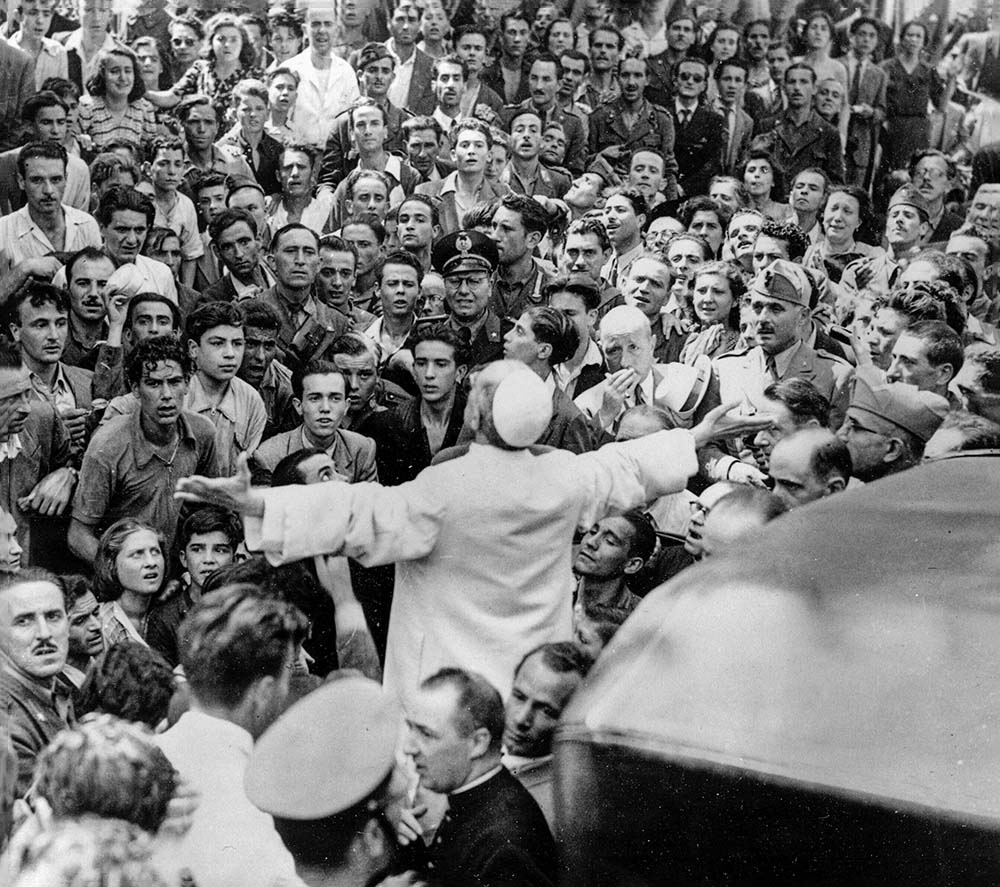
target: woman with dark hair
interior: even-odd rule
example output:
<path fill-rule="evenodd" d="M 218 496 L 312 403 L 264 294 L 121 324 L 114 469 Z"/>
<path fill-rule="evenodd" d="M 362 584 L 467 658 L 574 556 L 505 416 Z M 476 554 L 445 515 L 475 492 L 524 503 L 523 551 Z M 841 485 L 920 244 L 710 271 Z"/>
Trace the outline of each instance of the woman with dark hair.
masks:
<path fill-rule="evenodd" d="M 138 59 L 133 51 L 122 45 L 101 51 L 97 61 L 96 72 L 87 85 L 89 96 L 81 99 L 79 109 L 79 127 L 81 132 L 89 136 L 95 150 L 99 151 L 112 140 L 126 138 L 140 145 L 157 137 L 159 133 L 154 107 L 146 98 L 146 86 L 140 74 Z"/>
<path fill-rule="evenodd" d="M 852 261 L 863 258 L 875 258 L 884 255 L 883 249 L 856 240 L 857 231 L 870 227 L 872 212 L 871 205 L 866 191 L 856 186 L 833 186 L 819 217 L 822 233 L 820 240 L 809 247 L 802 260 L 802 266 L 823 272 L 834 283 L 839 283 L 844 270 Z"/>
<path fill-rule="evenodd" d="M 752 149 L 738 174 L 746 189 L 751 207 L 759 211 L 769 220 L 780 223 L 787 221 L 794 221 L 794 212 L 789 204 L 779 202 L 773 199 L 773 195 L 784 194 L 785 187 L 781 171 L 777 169 L 770 153 L 763 149 Z"/>
<path fill-rule="evenodd" d="M 568 18 L 560 17 L 553 20 L 548 26 L 545 32 L 543 43 L 546 52 L 559 59 L 566 50 L 575 48 L 575 36 L 572 22 Z"/>
<path fill-rule="evenodd" d="M 838 80 L 846 91 L 848 84 L 848 73 L 843 63 L 830 57 L 834 28 L 832 18 L 823 10 L 815 10 L 807 16 L 804 36 L 806 50 L 805 54 L 797 60 L 811 67 L 816 74 L 816 83 L 832 78 Z"/>
<path fill-rule="evenodd" d="M 740 301 L 747 288 L 742 271 L 735 263 L 726 261 L 714 261 L 703 264 L 693 272 L 693 285 L 687 292 L 689 302 L 687 313 L 696 319 L 695 329 L 689 334 L 680 355 L 680 362 L 693 366 L 701 354 L 713 359 L 734 349 L 739 341 Z"/>
<path fill-rule="evenodd" d="M 148 524 L 132 518 L 123 518 L 110 526 L 100 538 L 94 565 L 94 592 L 101 605 L 100 610 L 103 634 L 108 648 L 126 639 L 146 645 L 146 632 L 150 610 L 166 579 L 164 537 Z"/>
<path fill-rule="evenodd" d="M 207 95 L 215 106 L 231 110 L 233 89 L 244 79 L 263 79 L 263 73 L 256 65 L 256 53 L 246 28 L 233 13 L 220 12 L 212 16 L 205 24 L 205 35 L 207 46 L 207 57 L 197 60 L 170 89 L 147 93 L 148 99 L 160 108 L 173 108 L 189 95 Z"/>
<path fill-rule="evenodd" d="M 171 84 L 170 76 L 158 43 L 155 37 L 149 36 L 142 36 L 132 41 L 131 48 L 136 55 L 138 61 L 139 73 L 148 91 L 168 88 Z"/>
<path fill-rule="evenodd" d="M 734 24 L 727 22 L 720 22 L 712 33 L 705 47 L 704 57 L 709 66 L 709 72 L 706 96 L 708 103 L 714 103 L 718 96 L 718 86 L 715 78 L 718 67 L 722 62 L 739 57 L 741 53 L 742 36 L 739 28 Z"/>
<path fill-rule="evenodd" d="M 944 112 L 952 91 L 941 79 L 934 67 L 921 59 L 928 35 L 927 28 L 921 21 L 909 21 L 902 27 L 895 57 L 882 61 L 881 66 L 889 76 L 886 93 L 887 111 L 882 143 L 884 154 L 881 167 L 887 171 L 905 168 L 913 152 L 928 147 L 930 131 L 929 103 L 933 103 L 939 111 Z"/>

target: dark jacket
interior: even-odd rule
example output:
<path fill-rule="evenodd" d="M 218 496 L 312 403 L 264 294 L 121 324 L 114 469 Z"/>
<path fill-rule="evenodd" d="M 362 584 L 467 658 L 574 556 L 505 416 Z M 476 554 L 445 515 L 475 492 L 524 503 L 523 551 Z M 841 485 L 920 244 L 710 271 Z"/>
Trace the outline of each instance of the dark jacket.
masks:
<path fill-rule="evenodd" d="M 626 153 L 614 164 L 620 173 L 627 177 L 629 156 L 631 152 L 641 149 L 651 150 L 664 158 L 664 179 L 663 192 L 666 200 L 675 200 L 677 196 L 678 163 L 675 154 L 675 135 L 673 119 L 667 110 L 647 101 L 635 126 L 627 127 L 624 118 L 625 109 L 623 98 L 595 109 L 590 118 L 589 131 L 589 154 L 594 155 L 611 146 L 618 145 L 624 148 Z"/>
<path fill-rule="evenodd" d="M 324 151 L 317 184 L 333 187 L 353 169 L 356 164 L 351 156 L 352 152 L 349 112 L 345 110 L 335 118 Z M 388 136 L 385 142 L 385 151 L 406 156 L 401 124 L 414 115 L 410 112 L 402 110 L 387 101 L 385 109 L 387 124 Z"/>
<path fill-rule="evenodd" d="M 480 81 L 494 91 L 502 100 L 506 101 L 504 81 L 500 60 L 498 59 L 483 68 L 480 73 Z M 529 65 L 525 59 L 522 64 L 519 86 L 513 98 L 513 103 L 517 104 L 529 99 L 530 95 L 528 84 Z"/>
<path fill-rule="evenodd" d="M 557 103 L 547 114 L 541 114 L 543 126 L 553 122 L 561 124 L 566 136 L 566 148 L 564 164 L 575 176 L 582 173 L 586 164 L 588 137 L 588 124 L 579 114 L 560 108 Z M 502 117 L 505 131 L 509 131 L 510 122 L 517 113 L 527 110 L 535 110 L 529 98 L 504 108 Z"/>
<path fill-rule="evenodd" d="M 699 102 L 686 125 L 681 125 L 677 116 L 676 107 L 672 102 L 669 108 L 674 127 L 674 151 L 678 168 L 678 184 L 682 187 L 684 198 L 708 193 L 710 179 L 723 171 L 723 155 L 726 145 L 725 121 L 721 115 L 707 107 L 703 102 Z"/>
<path fill-rule="evenodd" d="M 528 791 L 506 769 L 502 768 L 499 773 L 485 782 L 461 793 L 449 795 L 449 809 L 429 848 L 424 848 L 435 882 L 444 887 L 514 887 L 540 887 L 553 884 L 556 876 L 555 845 L 542 812 Z"/>
<path fill-rule="evenodd" d="M 786 113 L 774 129 L 754 139 L 751 148 L 764 148 L 770 152 L 776 167 L 782 170 L 785 181 L 789 184 L 803 170 L 809 167 L 817 167 L 825 171 L 833 183 L 843 183 L 845 172 L 844 158 L 839 132 L 814 111 L 801 126 L 795 126 Z M 774 194 L 775 199 L 784 199 L 784 195 Z"/>

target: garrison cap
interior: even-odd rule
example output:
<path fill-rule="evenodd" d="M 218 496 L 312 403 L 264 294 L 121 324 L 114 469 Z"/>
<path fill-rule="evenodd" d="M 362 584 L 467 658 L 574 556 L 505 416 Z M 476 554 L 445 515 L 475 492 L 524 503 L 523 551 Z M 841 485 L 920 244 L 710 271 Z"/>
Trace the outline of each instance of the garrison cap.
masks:
<path fill-rule="evenodd" d="M 325 684 L 302 699 L 285 712 L 263 735 L 254 748 L 245 779 L 246 794 L 255 806 L 276 817 L 293 820 L 318 820 L 346 810 L 364 800 L 381 785 L 393 768 L 401 715 L 377 683 L 361 676 L 348 676 Z"/>
<path fill-rule="evenodd" d="M 930 209 L 927 201 L 917 189 L 910 185 L 904 185 L 893 194 L 889 202 L 889 209 L 896 205 L 904 204 L 911 206 L 916 209 L 921 216 L 923 221 L 928 222 L 930 218 Z"/>
<path fill-rule="evenodd" d="M 856 372 L 849 409 L 863 411 L 889 422 L 910 433 L 925 442 L 933 435 L 943 421 L 950 408 L 946 399 L 932 392 L 920 390 L 914 385 L 886 382 L 880 371 L 863 367 Z"/>
<path fill-rule="evenodd" d="M 808 308 L 814 284 L 800 265 L 785 260 L 777 259 L 759 272 L 750 284 L 750 293 L 785 302 L 801 307 Z"/>

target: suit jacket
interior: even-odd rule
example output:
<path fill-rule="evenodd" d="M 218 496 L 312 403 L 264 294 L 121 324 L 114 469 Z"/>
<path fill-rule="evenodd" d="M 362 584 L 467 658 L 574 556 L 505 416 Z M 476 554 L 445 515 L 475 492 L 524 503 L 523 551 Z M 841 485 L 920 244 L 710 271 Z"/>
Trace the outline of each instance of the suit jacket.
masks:
<path fill-rule="evenodd" d="M 774 129 L 754 139 L 752 148 L 762 147 L 770 151 L 777 167 L 782 169 L 786 182 L 791 182 L 803 169 L 814 166 L 824 170 L 834 183 L 844 182 L 844 158 L 840 136 L 837 130 L 813 111 L 808 119 L 800 126 L 794 126 L 786 115 Z M 785 195 L 776 195 L 774 199 L 783 199 Z"/>
<path fill-rule="evenodd" d="M 721 173 L 723 164 L 723 153 L 726 143 L 725 122 L 722 116 L 699 102 L 687 124 L 682 126 L 678 120 L 675 103 L 668 106 L 674 123 L 675 139 L 674 149 L 678 167 L 678 182 L 682 189 L 684 197 L 706 194 L 709 189 L 709 182 L 712 177 Z"/>
<path fill-rule="evenodd" d="M 93 372 L 79 367 L 62 363 L 61 366 L 66 379 L 73 393 L 78 408 L 85 409 L 90 409 L 92 405 L 92 384 Z"/>
<path fill-rule="evenodd" d="M 787 367 L 780 375 L 779 381 L 796 378 L 811 382 L 831 404 L 830 427 L 837 428 L 843 420 L 849 400 L 849 389 L 854 370 L 846 361 L 815 351 L 804 342 L 799 341 Z M 714 359 L 714 370 L 718 378 L 720 396 L 724 402 L 746 402 L 759 407 L 764 407 L 763 390 L 774 381 L 766 369 L 766 358 L 760 346 L 754 348 L 730 353 Z"/>
<path fill-rule="evenodd" d="M 352 324 L 349 318 L 324 304 L 313 293 L 312 298 L 316 313 L 299 326 L 295 323 L 284 302 L 278 295 L 275 286 L 261 293 L 260 299 L 268 304 L 277 312 L 281 322 L 278 338 L 281 362 L 291 369 L 321 353 L 334 341 L 350 329 Z"/>
<path fill-rule="evenodd" d="M 439 219 L 442 231 L 449 232 L 459 230 L 462 226 L 462 220 L 459 216 L 455 200 L 454 185 L 449 190 L 445 190 L 445 185 L 454 182 L 450 175 L 432 182 L 425 182 L 416 186 L 415 193 L 426 195 L 439 200 Z M 481 190 L 480 198 L 476 203 L 482 203 L 498 200 L 511 190 L 502 183 L 484 179 Z"/>
<path fill-rule="evenodd" d="M 624 100 L 620 99 L 601 106 L 592 113 L 590 120 L 589 152 L 592 156 L 613 145 L 620 145 L 626 149 L 626 154 L 615 163 L 618 172 L 627 176 L 628 153 L 642 148 L 654 151 L 664 159 L 664 181 L 663 192 L 667 200 L 676 200 L 678 165 L 675 155 L 675 139 L 674 120 L 665 108 L 658 106 L 647 101 L 635 127 L 627 127 L 624 118 Z"/>
<path fill-rule="evenodd" d="M 871 180 L 879 134 L 886 114 L 886 92 L 889 78 L 887 72 L 874 62 L 869 62 L 864 71 L 859 83 L 857 97 L 851 104 L 869 104 L 874 110 L 874 116 L 863 119 L 852 114 L 848 121 L 846 157 L 848 177 L 856 184 L 866 187 Z"/>
<path fill-rule="evenodd" d="M 20 114 L 25 101 L 36 92 L 35 77 L 35 62 L 28 54 L 2 40 L 0 44 L 0 125 L 0 149 L 7 150 L 21 143 L 18 138 L 22 129 Z"/>
<path fill-rule="evenodd" d="M 499 887 L 516 884 L 520 887 L 542 887 L 554 884 L 556 875 L 556 854 L 554 841 L 539 806 L 528 791 L 504 767 L 497 774 L 481 784 L 458 794 L 449 795 L 449 810 L 427 851 L 432 877 L 443 887 Z"/>
<path fill-rule="evenodd" d="M 405 107 L 409 111 L 418 116 L 431 115 L 436 105 L 436 101 L 432 87 L 434 59 L 420 49 L 414 48 L 416 56 Z"/>
<path fill-rule="evenodd" d="M 723 167 L 727 174 L 732 174 L 738 168 L 749 151 L 753 136 L 754 120 L 745 110 L 736 107 L 735 114 L 733 132 L 727 134 L 728 141 L 724 152 Z"/>
<path fill-rule="evenodd" d="M 360 434 L 339 428 L 330 454 L 338 472 L 346 477 L 349 483 L 379 481 L 375 458 L 376 448 L 374 441 Z M 283 458 L 304 448 L 303 439 L 303 428 L 300 424 L 296 429 L 278 434 L 262 443 L 253 454 L 253 460 L 260 482 L 269 484 L 271 474 Z"/>
<path fill-rule="evenodd" d="M 966 33 L 962 36 L 949 55 L 963 58 L 963 65 L 961 77 L 968 91 L 980 91 L 985 84 L 980 84 L 979 80 L 986 60 L 988 51 L 992 43 L 995 56 L 1000 55 L 997 51 L 996 41 L 997 33 L 993 32 Z"/>
<path fill-rule="evenodd" d="M 552 417 L 546 430 L 536 443 L 577 453 L 588 452 L 594 448 L 590 427 L 586 417 L 565 392 L 556 387 L 553 392 L 553 410 Z"/>
<path fill-rule="evenodd" d="M 543 115 L 543 124 L 556 121 L 562 125 L 566 136 L 566 150 L 564 164 L 575 176 L 582 173 L 586 164 L 588 139 L 587 130 L 587 121 L 575 112 L 568 111 L 556 105 L 547 115 Z M 505 106 L 502 117 L 505 130 L 509 131 L 509 123 L 518 111 L 533 110 L 530 98 L 516 104 Z"/>

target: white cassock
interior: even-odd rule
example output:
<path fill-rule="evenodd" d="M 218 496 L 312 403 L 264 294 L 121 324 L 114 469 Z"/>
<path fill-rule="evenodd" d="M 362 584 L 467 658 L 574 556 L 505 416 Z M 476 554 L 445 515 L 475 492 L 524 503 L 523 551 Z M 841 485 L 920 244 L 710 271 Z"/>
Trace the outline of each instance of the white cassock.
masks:
<path fill-rule="evenodd" d="M 473 443 L 467 455 L 425 469 L 414 481 L 392 488 L 370 483 L 281 487 L 264 491 L 264 517 L 246 519 L 247 547 L 264 551 L 273 564 L 329 553 L 347 555 L 367 566 L 396 563 L 395 588 L 389 626 L 385 685 L 405 703 L 421 680 L 443 666 L 457 666 L 483 673 L 506 699 L 516 665 L 527 651 L 542 643 L 571 639 L 571 541 L 576 527 L 586 528 L 609 511 L 627 510 L 682 488 L 698 468 L 693 436 L 686 430 L 670 430 L 580 455 L 557 451 L 538 455 Z"/>

